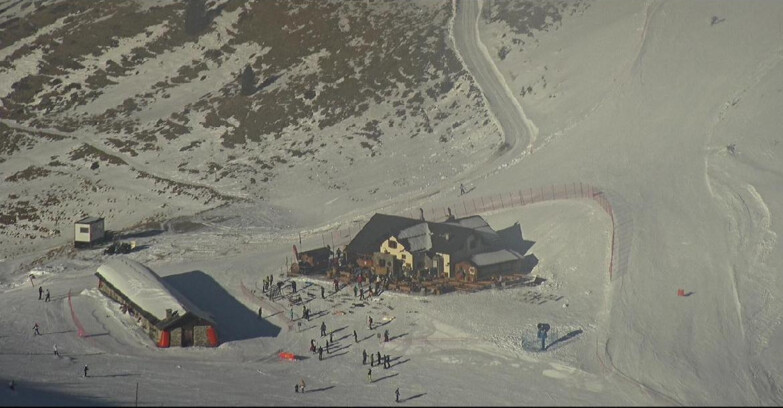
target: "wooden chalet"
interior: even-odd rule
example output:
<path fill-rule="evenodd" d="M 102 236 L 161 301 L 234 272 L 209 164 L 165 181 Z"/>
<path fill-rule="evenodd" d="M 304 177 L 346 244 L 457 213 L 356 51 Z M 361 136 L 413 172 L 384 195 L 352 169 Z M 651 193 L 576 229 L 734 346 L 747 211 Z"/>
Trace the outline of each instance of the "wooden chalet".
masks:
<path fill-rule="evenodd" d="M 98 278 L 98 287 L 101 292 L 121 305 L 121 309 L 135 318 L 138 325 L 143 328 L 158 347 L 183 346 L 218 346 L 218 341 L 214 319 L 207 313 L 198 308 L 176 290 L 170 287 L 153 271 L 139 262 L 123 258 L 115 258 L 100 266 L 95 274 Z"/>

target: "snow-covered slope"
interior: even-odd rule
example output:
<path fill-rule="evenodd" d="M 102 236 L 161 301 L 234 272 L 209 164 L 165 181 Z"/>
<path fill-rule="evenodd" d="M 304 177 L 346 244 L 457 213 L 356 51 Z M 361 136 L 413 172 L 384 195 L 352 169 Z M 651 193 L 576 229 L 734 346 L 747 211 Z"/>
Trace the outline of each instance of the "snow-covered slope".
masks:
<path fill-rule="evenodd" d="M 38 69 L 57 77 L 114 70 L 83 103 L 46 105 L 43 94 L 4 84 L 3 135 L 2 194 L 5 221 L 3 240 L 10 248 L 0 266 L 0 380 L 16 380 L 17 390 L 0 389 L 0 405 L 133 404 L 137 382 L 141 405 L 392 405 L 397 386 L 403 403 L 418 405 L 773 405 L 783 404 L 781 345 L 781 230 L 783 163 L 780 139 L 783 79 L 783 3 L 762 1 L 667 2 L 663 1 L 481 2 L 476 43 L 482 43 L 503 80 L 483 87 L 461 63 L 478 56 L 455 47 L 456 13 L 471 11 L 448 2 L 382 3 L 206 3 L 211 27 L 193 39 L 171 23 L 187 14 L 183 5 L 105 5 L 102 12 L 50 2 L 43 11 L 27 1 L 7 1 L 2 8 L 3 30 L 2 77 L 16 82 Z M 331 295 L 329 283 L 298 279 L 316 318 L 297 326 L 301 307 L 254 297 L 264 277 L 284 271 L 293 244 L 309 250 L 357 229 L 375 212 L 405 215 L 442 214 L 445 206 L 463 213 L 480 206 L 496 208 L 482 213 L 495 229 L 519 222 L 538 262 L 532 273 L 544 279 L 542 285 L 423 297 L 390 293 L 359 303 L 348 288 Z M 128 232 L 143 249 L 128 256 L 153 268 L 162 278 L 216 318 L 223 345 L 214 349 L 158 349 L 95 288 L 94 270 L 109 257 L 99 250 L 45 250 L 70 239 L 38 228 L 70 228 L 72 208 L 84 209 L 89 200 L 124 227 L 152 217 L 155 222 Z M 75 30 L 89 30 L 128 12 L 138 17 L 149 6 L 155 10 L 102 52 L 82 52 L 79 65 L 52 70 L 57 63 L 30 45 L 39 38 L 53 50 Z M 495 113 L 479 91 L 512 93 L 535 135 L 530 149 L 497 152 L 508 113 Z M 549 200 L 517 207 L 502 199 L 580 183 L 597 186 L 612 208 L 611 216 L 594 200 Z M 238 72 L 253 52 L 258 77 L 275 76 L 243 106 Z M 293 49 L 250 40 L 253 25 L 273 21 L 285 36 L 264 32 L 278 43 L 294 33 L 309 46 Z M 170 140 L 160 135 L 145 151 L 138 142 L 131 153 L 109 139 L 177 128 L 173 122 L 189 128 Z M 323 321 L 334 331 L 335 348 L 320 361 L 306 350 Z M 170 69 L 186 54 L 210 80 L 191 88 L 171 79 L 174 71 L 197 85 L 200 77 Z M 393 368 L 373 367 L 370 383 L 361 350 L 391 355 Z M 267 180 L 236 170 L 221 172 L 230 163 L 264 167 L 274 162 Z M 536 323 L 551 324 L 548 352 L 537 350 Z M 257 121 L 275 102 L 291 122 Z M 66 296 L 70 289 L 74 312 L 91 336 L 78 338 Z M 103 58 L 113 52 L 139 55 L 112 69 Z M 40 302 L 28 274 L 53 294 L 53 303 Z M 392 64 L 411 54 L 421 56 L 413 67 Z M 149 192 L 155 183 L 191 193 Z M 304 356 L 296 362 L 279 360 L 280 350 Z M 294 395 L 293 384 L 304 378 L 309 392 Z M 33 207 L 47 193 L 63 202 Z M 368 96 L 339 87 L 352 79 Z M 388 328 L 393 341 L 383 344 L 374 335 Z M 342 115 L 343 109 L 365 102 L 367 109 Z M 93 378 L 78 379 L 83 364 L 88 364 Z M 135 102 L 117 110 L 131 88 Z M 24 240 L 24 230 L 38 238 L 38 248 Z M 357 76 L 333 77 L 351 66 Z M 41 324 L 43 336 L 32 336 L 33 323 Z M 383 326 L 369 331 L 367 315 Z M 447 76 L 454 86 L 437 88 Z M 51 356 L 55 342 L 63 357 Z M 460 181 L 470 192 L 459 197 Z M 99 160 L 99 171 L 84 166 Z M 255 319 L 260 305 L 265 319 Z"/>

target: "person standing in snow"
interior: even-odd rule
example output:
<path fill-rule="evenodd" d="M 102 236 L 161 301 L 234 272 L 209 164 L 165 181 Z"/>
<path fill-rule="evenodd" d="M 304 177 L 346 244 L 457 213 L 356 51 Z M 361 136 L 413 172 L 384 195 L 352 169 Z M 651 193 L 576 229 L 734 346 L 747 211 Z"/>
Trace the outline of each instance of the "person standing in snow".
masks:
<path fill-rule="evenodd" d="M 37 322 L 34 325 L 33 330 L 34 328 L 34 335 L 41 335 L 39 331 L 39 326 Z"/>
<path fill-rule="evenodd" d="M 89 366 L 85 365 L 83 371 L 83 376 L 85 379 L 88 375 L 88 367 Z"/>
<path fill-rule="evenodd" d="M 330 331 L 329 336 L 329 341 L 332 342 L 333 342 L 333 335 L 334 331 L 332 331 L 334 330 Z"/>
<path fill-rule="evenodd" d="M 368 382 L 372 383 L 373 382 L 372 379 L 372 369 L 370 369 L 372 368 L 368 369 Z"/>
<path fill-rule="evenodd" d="M 357 297 L 358 289 L 357 285 L 355 284 L 353 288 L 354 296 L 355 297 Z"/>
<path fill-rule="evenodd" d="M 399 387 L 397 387 L 395 391 L 395 402 L 399 403 L 399 397 L 400 393 L 399 391 Z"/>
<path fill-rule="evenodd" d="M 319 361 L 323 360 L 323 347 L 320 346 L 318 347 Z"/>
<path fill-rule="evenodd" d="M 258 319 L 261 319 L 262 317 L 262 307 L 260 306 L 258 310 Z"/>
<path fill-rule="evenodd" d="M 53 350 L 54 356 L 59 357 L 60 357 L 56 344 L 53 345 Z"/>
<path fill-rule="evenodd" d="M 42 300 L 43 289 L 42 286 L 39 286 L 38 293 L 39 293 L 39 297 L 38 300 Z"/>
<path fill-rule="evenodd" d="M 305 382 L 303 378 L 301 378 L 300 381 L 300 387 L 301 393 L 305 393 L 305 386 L 306 386 Z"/>
<path fill-rule="evenodd" d="M 387 353 L 387 355 L 385 355 L 385 362 L 386 368 L 390 368 L 390 357 Z"/>
<path fill-rule="evenodd" d="M 321 295 L 322 299 L 325 299 L 325 289 L 322 285 L 321 287 Z"/>
<path fill-rule="evenodd" d="M 291 287 L 294 294 L 297 292 L 296 286 L 296 282 L 294 281 L 291 282 Z"/>
<path fill-rule="evenodd" d="M 355 341 L 355 343 L 358 343 L 358 336 L 356 330 L 355 331 L 354 329 L 353 334 Z"/>
<path fill-rule="evenodd" d="M 367 356 L 366 350 L 363 350 L 362 353 L 363 358 L 362 363 L 364 365 L 366 364 Z"/>
<path fill-rule="evenodd" d="M 370 353 L 371 365 L 372 368 L 375 364 L 374 354 Z"/>
<path fill-rule="evenodd" d="M 45 302 L 50 302 L 50 293 L 48 289 L 46 291 Z"/>
<path fill-rule="evenodd" d="M 373 324 L 373 320 L 371 316 L 368 316 L 368 325 L 370 330 L 372 330 L 373 329 L 372 324 Z"/>
<path fill-rule="evenodd" d="M 388 342 L 389 340 L 389 334 L 388 329 L 384 331 L 384 342 Z"/>
<path fill-rule="evenodd" d="M 321 330 L 321 335 L 323 338 L 326 334 L 326 327 L 325 322 L 322 322 L 322 324 L 320 328 Z"/>
<path fill-rule="evenodd" d="M 297 382 L 295 385 L 295 393 L 298 393 L 299 391 L 299 385 Z"/>
<path fill-rule="evenodd" d="M 461 182 L 460 185 L 460 195 L 464 195 L 466 192 L 466 191 L 463 184 Z"/>
<path fill-rule="evenodd" d="M 330 354 L 329 348 L 330 344 L 330 341 L 328 340 L 326 340 L 326 348 L 327 354 Z"/>
<path fill-rule="evenodd" d="M 381 365 L 382 361 L 381 356 L 381 354 L 379 350 L 377 353 L 377 359 L 378 365 Z"/>

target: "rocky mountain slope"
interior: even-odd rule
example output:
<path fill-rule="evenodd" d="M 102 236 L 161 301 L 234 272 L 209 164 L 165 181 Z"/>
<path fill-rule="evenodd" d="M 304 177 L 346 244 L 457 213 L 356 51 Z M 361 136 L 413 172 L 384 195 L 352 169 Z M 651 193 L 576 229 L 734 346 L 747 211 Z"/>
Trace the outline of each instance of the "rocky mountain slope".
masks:
<path fill-rule="evenodd" d="M 285 200 L 306 201 L 329 194 L 338 195 L 347 183 L 362 183 L 351 176 L 364 173 L 364 194 L 345 197 L 357 201 L 385 201 L 427 186 L 431 178 L 450 178 L 488 159 L 503 139 L 485 107 L 479 90 L 461 64 L 449 35 L 452 5 L 449 1 L 387 2 L 289 1 L 17 1 L 0 1 L 0 118 L 0 229 L 9 242 L 0 252 L 0 258 L 27 251 L 36 243 L 52 246 L 70 241 L 73 221 L 85 214 L 106 216 L 108 229 L 121 230 L 137 224 L 195 212 L 227 203 L 244 201 L 269 206 Z M 442 163 L 452 163 L 452 174 L 428 174 Z"/>

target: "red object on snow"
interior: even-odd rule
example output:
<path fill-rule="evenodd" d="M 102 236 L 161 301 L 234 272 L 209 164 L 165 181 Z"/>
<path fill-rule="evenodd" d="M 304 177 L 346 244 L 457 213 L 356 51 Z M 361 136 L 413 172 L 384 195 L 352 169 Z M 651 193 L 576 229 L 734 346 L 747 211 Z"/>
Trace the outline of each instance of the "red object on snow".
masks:
<path fill-rule="evenodd" d="M 296 356 L 292 353 L 288 352 L 280 352 L 279 355 L 281 359 L 285 359 L 287 360 L 294 361 L 296 360 Z"/>
<path fill-rule="evenodd" d="M 218 338 L 216 332 L 216 331 L 213 326 L 208 326 L 207 329 L 207 337 L 209 344 L 213 347 L 217 347 L 218 345 Z"/>
<path fill-rule="evenodd" d="M 165 330 L 161 332 L 161 334 L 158 345 L 159 348 L 166 348 L 170 347 L 170 332 L 167 330 Z"/>
<path fill-rule="evenodd" d="M 684 297 L 685 295 L 684 289 L 678 289 L 677 294 L 679 296 L 680 296 Z"/>

